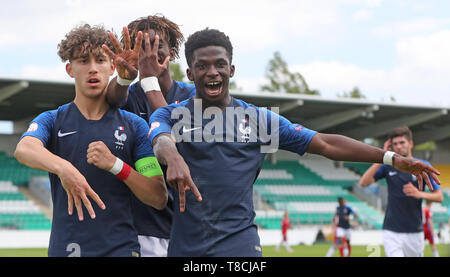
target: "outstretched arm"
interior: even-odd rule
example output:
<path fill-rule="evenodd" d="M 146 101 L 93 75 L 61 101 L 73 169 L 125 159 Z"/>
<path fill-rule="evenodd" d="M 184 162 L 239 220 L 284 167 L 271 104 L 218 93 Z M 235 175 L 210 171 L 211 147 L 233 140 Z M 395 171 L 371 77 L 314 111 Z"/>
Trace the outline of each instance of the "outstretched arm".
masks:
<path fill-rule="evenodd" d="M 105 209 L 105 205 L 97 194 L 92 189 L 84 177 L 70 162 L 55 155 L 45 148 L 41 140 L 30 136 L 26 136 L 21 139 L 16 148 L 14 155 L 19 162 L 29 167 L 50 172 L 57 175 L 60 179 L 61 183 L 67 194 L 68 198 L 68 213 L 72 215 L 74 201 L 78 214 L 79 220 L 83 221 L 83 214 L 82 203 L 86 207 L 92 219 L 96 217 L 96 216 L 88 196 L 94 200 L 101 209 Z"/>
<path fill-rule="evenodd" d="M 386 151 L 376 147 L 371 146 L 345 136 L 332 134 L 325 134 L 317 133 L 312 139 L 307 149 L 307 152 L 321 155 L 333 160 L 375 163 L 383 163 L 383 158 Z M 428 177 L 429 176 L 435 180 L 438 184 L 440 183 L 436 175 L 440 174 L 437 170 L 426 164 L 420 161 L 406 158 L 395 153 L 392 160 L 393 161 L 392 166 L 399 170 L 415 175 L 418 179 L 420 186 L 423 186 L 423 181 L 424 179 L 428 186 L 432 192 L 433 187 Z"/>
<path fill-rule="evenodd" d="M 363 188 L 364 187 L 368 186 L 375 182 L 375 178 L 374 177 L 376 173 L 381 166 L 381 164 L 376 164 L 378 163 L 374 164 L 370 167 L 368 169 L 362 176 L 360 180 L 360 184 Z M 391 141 L 389 138 L 384 144 L 384 148 L 382 148 L 386 151 L 391 151 Z"/>

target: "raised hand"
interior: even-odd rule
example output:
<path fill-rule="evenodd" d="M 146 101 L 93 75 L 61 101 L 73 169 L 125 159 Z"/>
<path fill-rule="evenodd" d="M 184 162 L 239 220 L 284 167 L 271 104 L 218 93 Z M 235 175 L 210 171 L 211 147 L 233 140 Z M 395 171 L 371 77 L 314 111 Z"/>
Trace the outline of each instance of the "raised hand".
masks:
<path fill-rule="evenodd" d="M 170 56 L 165 57 L 164 61 L 160 65 L 158 55 L 159 43 L 160 39 L 158 35 L 153 32 L 149 33 L 144 33 L 144 49 L 142 49 L 139 55 L 139 65 L 140 79 L 148 77 L 159 77 L 162 73 L 168 69 L 169 64 Z"/>
<path fill-rule="evenodd" d="M 107 54 L 112 58 L 116 67 L 118 74 L 121 78 L 129 80 L 133 80 L 137 77 L 138 71 L 138 66 L 139 54 L 141 50 L 142 40 L 143 36 L 141 31 L 138 32 L 135 42 L 134 49 L 131 49 L 131 42 L 129 32 L 127 27 L 123 27 L 124 46 L 123 50 L 120 45 L 115 35 L 110 31 L 109 36 L 115 49 L 117 54 L 112 51 L 108 46 L 102 44 L 102 47 Z"/>
<path fill-rule="evenodd" d="M 423 181 L 425 181 L 430 191 L 434 191 L 431 181 L 431 177 L 438 185 L 440 182 L 436 175 L 440 175 L 440 172 L 428 165 L 418 160 L 409 159 L 402 156 L 396 154 L 394 157 L 393 167 L 400 170 L 414 175 L 417 177 L 419 185 L 419 190 L 422 191 L 423 189 Z"/>

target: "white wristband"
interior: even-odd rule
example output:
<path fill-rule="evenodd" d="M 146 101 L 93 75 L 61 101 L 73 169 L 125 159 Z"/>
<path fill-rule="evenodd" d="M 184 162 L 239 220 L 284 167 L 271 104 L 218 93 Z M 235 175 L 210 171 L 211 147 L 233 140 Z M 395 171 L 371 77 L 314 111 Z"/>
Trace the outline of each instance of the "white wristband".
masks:
<path fill-rule="evenodd" d="M 143 87 L 144 92 L 155 91 L 161 91 L 157 77 L 151 76 L 153 77 L 147 77 L 141 80 L 140 82 L 142 89 Z"/>
<path fill-rule="evenodd" d="M 116 159 L 115 163 L 111 169 L 108 171 L 110 172 L 115 175 L 116 175 L 121 172 L 122 168 L 123 168 L 123 164 L 124 164 L 122 160 L 116 157 Z"/>
<path fill-rule="evenodd" d="M 122 86 L 128 86 L 135 80 L 130 80 L 121 78 L 118 74 L 117 76 L 117 83 Z"/>
<path fill-rule="evenodd" d="M 393 157 L 395 153 L 395 152 L 390 151 L 386 151 L 384 154 L 383 159 L 383 163 L 387 165 L 391 165 L 392 167 L 393 161 Z"/>

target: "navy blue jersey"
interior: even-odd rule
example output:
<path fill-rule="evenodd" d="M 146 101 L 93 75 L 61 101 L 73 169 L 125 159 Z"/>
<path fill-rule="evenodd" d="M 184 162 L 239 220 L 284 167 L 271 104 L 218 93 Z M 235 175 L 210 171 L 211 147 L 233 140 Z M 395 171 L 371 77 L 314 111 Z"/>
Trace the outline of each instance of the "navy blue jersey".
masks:
<path fill-rule="evenodd" d="M 385 177 L 388 185 L 388 202 L 383 225 L 383 229 L 404 233 L 414 233 L 423 231 L 422 212 L 422 199 L 418 199 L 406 195 L 403 191 L 403 186 L 410 182 L 418 188 L 418 183 L 417 179 L 414 175 L 400 171 L 389 165 L 382 165 L 374 175 L 375 181 Z M 434 190 L 440 189 L 440 186 L 431 179 Z M 421 160 L 423 162 L 431 166 L 429 162 Z M 427 187 L 424 180 L 424 188 Z"/>
<path fill-rule="evenodd" d="M 86 215 L 83 221 L 79 221 L 75 208 L 73 215 L 68 215 L 67 208 L 67 195 L 58 176 L 54 174 L 49 174 L 53 204 L 53 219 L 48 252 L 49 256 L 134 256 L 141 253 L 136 231 L 133 224 L 131 209 L 131 190 L 121 180 L 111 173 L 87 163 L 87 151 L 89 143 L 102 140 L 113 154 L 131 166 L 140 159 L 154 155 L 152 148 L 147 138 L 149 128 L 146 122 L 134 114 L 111 107 L 100 120 L 87 120 L 81 113 L 75 104 L 71 102 L 62 106 L 55 110 L 45 112 L 36 117 L 32 122 L 29 129 L 21 136 L 32 136 L 41 140 L 46 148 L 54 154 L 72 163 L 86 179 L 88 183 L 99 196 L 106 206 L 106 210 L 102 210 L 91 200 L 96 216 L 95 220 Z M 83 215 L 89 214 L 83 205 Z"/>
<path fill-rule="evenodd" d="M 191 99 L 159 109 L 151 115 L 150 141 L 162 133 L 172 133 L 178 139 L 184 135 L 186 139 L 177 143 L 177 148 L 189 167 L 192 178 L 201 193 L 203 201 L 199 203 L 189 190 L 186 194 L 186 209 L 182 214 L 179 210 L 179 194 L 174 192 L 174 217 L 168 251 L 168 256 L 220 256 L 235 257 L 240 256 L 249 257 L 262 255 L 259 237 L 254 222 L 255 214 L 253 204 L 253 185 L 261 169 L 265 155 L 261 150 L 261 146 L 270 143 L 262 137 L 262 126 L 256 127 L 250 123 L 255 119 L 244 114 L 232 114 L 227 108 L 245 110 L 250 107 L 258 119 L 270 121 L 266 124 L 267 134 L 279 135 L 279 148 L 295 152 L 303 155 L 312 138 L 317 133 L 297 124 L 293 124 L 283 117 L 264 109 L 256 107 L 243 101 L 232 98 L 229 106 L 223 111 L 216 109 L 217 114 L 213 116 L 205 116 L 199 120 L 194 112 L 197 99 Z M 171 115 L 188 110 L 190 114 L 173 119 Z M 271 129 L 271 120 L 279 124 L 275 131 Z M 216 136 L 214 140 L 207 136 L 210 132 Z M 223 130 L 213 123 L 222 123 Z M 189 142 L 189 137 L 194 139 Z"/>
<path fill-rule="evenodd" d="M 134 222 L 139 235 L 152 236 L 162 238 L 169 239 L 170 233 L 173 210 L 172 204 L 173 198 L 172 188 L 168 186 L 168 202 L 166 207 L 162 210 L 158 210 L 141 202 L 137 197 L 133 197 L 132 201 Z M 136 114 L 140 116 L 148 122 L 151 114 L 153 112 L 145 94 L 139 82 L 132 84 L 129 88 L 129 95 L 126 104 L 123 109 Z M 166 102 L 169 104 L 180 102 L 195 96 L 195 85 L 176 81 L 173 81 L 172 85 L 165 97 Z M 165 166 L 161 167 L 165 172 Z"/>
<path fill-rule="evenodd" d="M 148 122 L 153 111 L 148 101 L 145 93 L 140 85 L 140 82 L 137 82 L 130 85 L 128 98 L 126 103 L 121 109 L 134 113 L 138 115 Z M 195 85 L 177 81 L 173 81 L 172 85 L 164 98 L 168 104 L 180 102 L 195 96 L 196 92 Z"/>
<path fill-rule="evenodd" d="M 338 206 L 336 210 L 336 214 L 338 217 L 338 222 L 337 226 L 345 229 L 349 229 L 350 228 L 350 224 L 349 217 L 351 214 L 356 214 L 350 206 L 346 205 L 342 206 Z"/>

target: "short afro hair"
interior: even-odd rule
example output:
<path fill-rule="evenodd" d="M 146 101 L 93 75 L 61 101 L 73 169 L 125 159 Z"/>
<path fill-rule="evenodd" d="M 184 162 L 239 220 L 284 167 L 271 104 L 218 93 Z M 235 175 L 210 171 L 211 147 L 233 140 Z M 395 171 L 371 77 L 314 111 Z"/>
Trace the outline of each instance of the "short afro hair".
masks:
<path fill-rule="evenodd" d="M 103 44 L 107 45 L 111 49 L 114 47 L 108 35 L 108 31 L 101 25 L 93 26 L 92 27 L 88 24 L 83 24 L 72 29 L 58 45 L 58 54 L 63 62 L 70 61 L 79 57 L 85 54 L 92 53 L 99 56 Z"/>
<path fill-rule="evenodd" d="M 194 51 L 200 48 L 211 46 L 220 46 L 225 48 L 231 63 L 233 54 L 233 47 L 229 38 L 226 34 L 218 30 L 206 28 L 206 29 L 199 31 L 195 32 L 194 34 L 190 35 L 185 45 L 185 54 L 188 66 L 190 67 L 193 59 L 193 55 Z"/>

